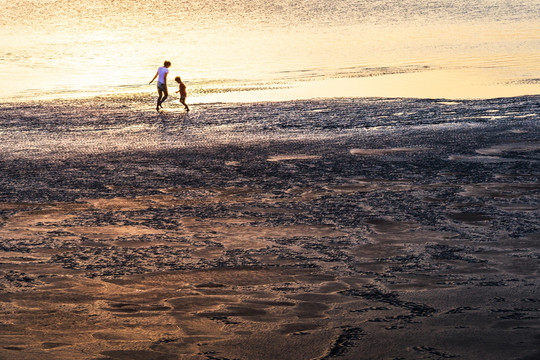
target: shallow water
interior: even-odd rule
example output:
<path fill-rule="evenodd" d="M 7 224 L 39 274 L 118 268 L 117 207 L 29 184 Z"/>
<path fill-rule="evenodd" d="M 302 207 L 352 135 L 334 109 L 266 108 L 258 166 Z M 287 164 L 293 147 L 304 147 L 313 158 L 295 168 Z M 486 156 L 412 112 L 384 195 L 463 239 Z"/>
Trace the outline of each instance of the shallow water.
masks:
<path fill-rule="evenodd" d="M 238 90 L 283 87 L 294 90 L 286 99 L 341 96 L 489 97 L 540 93 L 540 3 L 535 0 L 484 0 L 472 2 L 461 0 L 422 2 L 410 0 L 323 0 L 269 1 L 195 0 L 188 3 L 169 0 L 122 1 L 88 0 L 74 2 L 66 0 L 0 0 L 0 76 L 5 80 L 0 91 L 0 101 L 48 96 L 68 96 L 112 92 L 147 92 L 155 90 L 148 82 L 165 59 L 172 61 L 171 76 L 181 75 L 188 85 L 190 96 L 200 102 L 208 95 L 227 93 Z M 393 83 L 393 74 L 424 74 L 401 81 L 398 92 L 394 86 L 348 81 L 330 89 L 324 82 L 297 87 L 296 83 L 311 80 L 374 78 Z M 241 91 L 233 100 L 249 101 L 250 91 Z M 265 95 L 264 100 L 280 97 L 278 92 Z M 425 72 L 441 75 L 431 80 L 426 79 Z M 456 91 L 449 93 L 444 91 L 450 84 Z M 508 87 L 519 88 L 510 93 L 503 92 Z"/>

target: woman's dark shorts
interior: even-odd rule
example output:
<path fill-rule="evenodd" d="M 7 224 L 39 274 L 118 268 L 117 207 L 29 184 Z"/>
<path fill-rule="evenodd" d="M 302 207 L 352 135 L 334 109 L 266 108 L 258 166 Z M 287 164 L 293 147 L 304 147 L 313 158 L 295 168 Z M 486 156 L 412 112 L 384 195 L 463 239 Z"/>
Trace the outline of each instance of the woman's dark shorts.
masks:
<path fill-rule="evenodd" d="M 167 91 L 167 85 L 163 83 L 159 82 L 157 83 L 157 87 L 159 90 L 166 91 Z"/>

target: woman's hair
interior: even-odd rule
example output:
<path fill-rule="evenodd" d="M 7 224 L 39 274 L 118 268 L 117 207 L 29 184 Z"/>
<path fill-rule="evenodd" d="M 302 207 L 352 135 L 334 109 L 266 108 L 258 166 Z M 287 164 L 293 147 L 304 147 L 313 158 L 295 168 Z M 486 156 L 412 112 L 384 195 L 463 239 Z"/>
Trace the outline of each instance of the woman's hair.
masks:
<path fill-rule="evenodd" d="M 175 81 L 179 83 L 181 82 L 181 80 L 180 76 L 176 76 L 178 77 L 175 77 Z"/>
<path fill-rule="evenodd" d="M 165 61 L 164 64 L 165 67 L 167 67 L 171 66 L 171 62 L 169 61 Z"/>

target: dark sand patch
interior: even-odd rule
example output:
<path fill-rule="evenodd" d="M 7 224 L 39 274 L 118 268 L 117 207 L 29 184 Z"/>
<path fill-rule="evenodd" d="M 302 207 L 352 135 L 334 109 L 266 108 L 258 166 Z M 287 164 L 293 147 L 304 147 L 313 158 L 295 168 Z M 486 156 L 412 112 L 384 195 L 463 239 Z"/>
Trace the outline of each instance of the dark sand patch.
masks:
<path fill-rule="evenodd" d="M 509 199 L 527 196 L 540 197 L 540 183 L 533 183 L 521 182 L 519 183 L 485 183 L 464 185 L 462 195 L 465 196 L 484 197 L 505 198 Z M 533 202 L 532 206 L 535 206 Z"/>
<path fill-rule="evenodd" d="M 349 183 L 338 185 L 330 186 L 326 186 L 325 189 L 338 193 L 343 194 L 353 193 L 358 192 L 369 192 L 381 190 L 392 191 L 407 191 L 417 186 L 408 181 L 404 180 L 389 181 L 385 179 L 367 179 L 363 178 L 361 179 L 356 179 L 354 183 Z"/>
<path fill-rule="evenodd" d="M 475 212 L 456 212 L 454 213 L 447 214 L 449 218 L 455 221 L 461 221 L 469 224 L 474 223 L 484 222 L 494 219 L 486 214 Z"/>
<path fill-rule="evenodd" d="M 402 222 L 394 221 L 386 219 L 374 219 L 366 221 L 369 224 L 373 226 L 374 231 L 380 234 L 392 234 L 405 232 L 415 228 L 416 226 L 413 224 Z"/>
<path fill-rule="evenodd" d="M 387 155 L 397 153 L 409 153 L 429 151 L 429 148 L 420 148 L 422 147 L 415 148 L 411 148 L 399 147 L 401 148 L 396 148 L 374 149 L 361 149 L 359 148 L 351 149 L 350 152 L 353 155 L 364 156 Z"/>
<path fill-rule="evenodd" d="M 506 204 L 498 204 L 496 205 L 499 209 L 507 211 L 514 211 L 518 212 L 525 211 L 536 211 L 540 210 L 540 202 L 539 204 L 517 203 L 508 203 Z"/>
<path fill-rule="evenodd" d="M 478 155 L 452 155 L 447 158 L 452 161 L 463 162 L 494 163 L 498 163 L 513 162 L 517 160 L 513 159 L 509 159 L 496 156 Z"/>
<path fill-rule="evenodd" d="M 519 153 L 525 153 L 536 152 L 540 150 L 540 143 L 508 143 L 506 144 L 500 144 L 487 148 L 480 149 L 476 150 L 477 153 L 483 155 L 498 155 L 506 153 L 514 152 Z"/>

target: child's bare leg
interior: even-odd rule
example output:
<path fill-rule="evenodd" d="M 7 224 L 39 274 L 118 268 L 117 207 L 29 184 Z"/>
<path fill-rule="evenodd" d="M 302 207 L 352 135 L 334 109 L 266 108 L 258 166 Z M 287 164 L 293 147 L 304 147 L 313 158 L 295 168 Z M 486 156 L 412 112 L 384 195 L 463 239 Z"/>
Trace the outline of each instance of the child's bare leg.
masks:
<path fill-rule="evenodd" d="M 189 111 L 189 108 L 187 104 L 186 104 L 184 99 L 181 99 L 180 101 L 185 107 L 186 111 Z"/>

